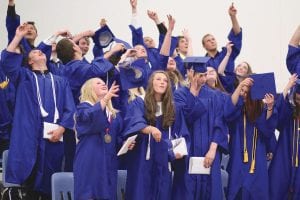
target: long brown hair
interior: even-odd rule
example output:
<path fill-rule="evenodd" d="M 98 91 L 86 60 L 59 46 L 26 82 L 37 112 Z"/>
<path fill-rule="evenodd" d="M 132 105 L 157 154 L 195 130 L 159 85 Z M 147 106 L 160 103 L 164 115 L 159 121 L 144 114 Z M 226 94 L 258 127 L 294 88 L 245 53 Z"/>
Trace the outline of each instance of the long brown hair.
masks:
<path fill-rule="evenodd" d="M 256 119 L 260 116 L 263 111 L 264 104 L 263 104 L 262 100 L 252 100 L 251 98 L 250 91 L 248 91 L 245 103 L 244 108 L 246 112 L 246 114 L 250 122 L 254 123 Z"/>
<path fill-rule="evenodd" d="M 147 120 L 150 125 L 155 126 L 156 121 L 156 117 L 155 114 L 157 110 L 157 103 L 155 99 L 155 92 L 153 86 L 153 82 L 155 75 L 159 73 L 164 74 L 167 78 L 168 81 L 167 86 L 166 92 L 163 94 L 162 99 L 162 113 L 163 113 L 162 117 L 162 121 L 163 129 L 167 129 L 168 127 L 172 125 L 175 119 L 175 110 L 173 102 L 173 97 L 172 93 L 171 82 L 169 77 L 167 73 L 164 71 L 159 70 L 154 72 L 153 73 L 150 77 L 148 82 L 148 86 L 146 91 L 145 100 L 144 98 L 145 106 L 145 116 Z"/>

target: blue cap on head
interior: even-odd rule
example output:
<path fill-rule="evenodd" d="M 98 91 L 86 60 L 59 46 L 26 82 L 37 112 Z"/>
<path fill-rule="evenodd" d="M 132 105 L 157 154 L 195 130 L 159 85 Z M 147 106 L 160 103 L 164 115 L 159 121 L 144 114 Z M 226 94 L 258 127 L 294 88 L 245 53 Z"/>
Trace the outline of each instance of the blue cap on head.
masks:
<path fill-rule="evenodd" d="M 274 95 L 274 98 L 276 94 L 276 90 L 275 77 L 273 72 L 271 73 L 255 74 L 251 74 L 249 77 L 253 79 L 254 81 L 252 86 L 251 87 L 250 91 L 251 97 L 253 100 L 260 99 L 260 100 L 264 98 L 265 94 L 270 93 Z"/>
<path fill-rule="evenodd" d="M 187 57 L 182 61 L 187 64 L 187 68 L 189 69 L 193 69 L 196 72 L 201 73 L 205 73 L 207 70 L 207 63 L 210 58 L 208 57 Z"/>

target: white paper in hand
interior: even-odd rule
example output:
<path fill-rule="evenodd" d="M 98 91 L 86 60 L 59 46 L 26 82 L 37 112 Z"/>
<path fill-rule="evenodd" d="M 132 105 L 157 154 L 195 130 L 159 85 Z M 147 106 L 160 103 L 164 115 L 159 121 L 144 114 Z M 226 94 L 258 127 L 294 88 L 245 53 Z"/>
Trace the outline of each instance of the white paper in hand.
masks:
<path fill-rule="evenodd" d="M 45 139 L 49 139 L 53 136 L 51 134 L 47 134 L 50 132 L 58 128 L 59 126 L 58 124 L 50 123 L 46 122 L 42 123 L 44 124 L 43 137 Z M 62 142 L 63 142 L 63 137 L 61 137 L 59 141 Z"/>
<path fill-rule="evenodd" d="M 137 134 L 130 137 L 128 137 L 126 141 L 125 141 L 123 145 L 119 151 L 117 155 L 118 156 L 122 155 L 127 153 L 128 149 L 128 148 L 133 141 L 135 141 L 135 140 L 137 136 Z"/>
<path fill-rule="evenodd" d="M 209 167 L 210 168 L 205 168 L 204 165 L 204 157 L 190 157 L 189 164 L 189 174 L 210 174 L 210 172 L 211 168 Z"/>
<path fill-rule="evenodd" d="M 183 156 L 188 155 L 186 141 L 184 140 L 186 139 L 182 137 L 180 138 L 174 139 L 170 142 L 172 142 L 173 150 L 174 154 L 178 154 L 177 153 Z"/>

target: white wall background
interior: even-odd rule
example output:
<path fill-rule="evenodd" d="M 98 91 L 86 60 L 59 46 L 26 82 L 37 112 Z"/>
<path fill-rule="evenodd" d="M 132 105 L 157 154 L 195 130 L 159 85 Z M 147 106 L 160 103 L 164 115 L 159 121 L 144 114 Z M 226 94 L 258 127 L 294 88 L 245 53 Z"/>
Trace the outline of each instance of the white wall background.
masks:
<path fill-rule="evenodd" d="M 274 71 L 276 76 L 277 92 L 281 91 L 288 80 L 289 74 L 285 65 L 285 59 L 287 51 L 287 46 L 290 38 L 296 28 L 300 23 L 300 0 L 237 0 L 233 3 L 238 10 L 238 19 L 243 30 L 243 45 L 241 53 L 237 60 L 237 63 L 243 60 L 248 61 L 256 73 L 269 72 Z M 35 21 L 38 28 L 38 41 L 43 40 L 60 28 L 68 28 L 73 34 L 84 30 L 93 29 L 97 29 L 98 23 L 101 18 L 106 18 L 110 27 L 116 36 L 125 40 L 131 41 L 131 36 L 128 25 L 130 23 L 131 11 L 129 0 L 29 0 L 15 0 L 17 13 L 21 15 L 21 21 Z M 227 40 L 227 35 L 231 26 L 230 19 L 228 15 L 228 9 L 232 1 L 224 0 L 187 0 L 183 1 L 175 0 L 138 0 L 138 7 L 140 20 L 144 30 L 144 35 L 148 35 L 157 38 L 157 30 L 154 24 L 146 15 L 146 10 L 148 9 L 157 11 L 161 19 L 166 21 L 166 15 L 171 14 L 175 17 L 176 22 L 174 34 L 179 35 L 184 28 L 188 29 L 193 40 L 194 55 L 204 55 L 204 51 L 201 44 L 201 39 L 204 34 L 208 33 L 212 33 L 216 38 L 220 47 L 226 44 Z M 1 38 L 0 43 L 0 49 L 5 48 L 7 41 L 7 35 L 5 27 L 5 19 L 8 0 L 0 0 L 0 20 L 1 24 L 0 33 Z"/>

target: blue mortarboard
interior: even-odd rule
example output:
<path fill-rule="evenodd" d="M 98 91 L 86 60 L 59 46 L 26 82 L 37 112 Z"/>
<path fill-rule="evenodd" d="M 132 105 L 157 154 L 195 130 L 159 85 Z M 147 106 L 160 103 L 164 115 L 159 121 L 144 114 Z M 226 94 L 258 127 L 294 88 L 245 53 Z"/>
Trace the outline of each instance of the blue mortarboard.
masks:
<path fill-rule="evenodd" d="M 124 90 L 129 90 L 127 89 L 135 88 L 143 86 L 145 77 L 145 73 L 144 69 L 145 61 L 144 59 L 139 59 L 135 61 L 128 67 L 120 67 L 120 79 L 123 91 Z"/>
<path fill-rule="evenodd" d="M 123 43 L 126 49 L 128 49 L 132 48 L 130 44 L 120 39 L 116 38 L 110 29 L 107 25 L 105 25 L 96 31 L 94 37 L 93 35 L 93 40 L 95 44 L 98 48 L 105 48 L 107 47 L 114 41 L 118 43 Z"/>
<path fill-rule="evenodd" d="M 187 68 L 189 69 L 193 69 L 195 72 L 204 73 L 207 71 L 207 65 L 206 65 L 208 61 L 211 58 L 207 57 L 187 57 L 182 61 L 187 64 Z"/>
<path fill-rule="evenodd" d="M 266 93 L 270 93 L 274 95 L 275 98 L 276 92 L 276 87 L 274 73 L 272 72 L 273 73 L 254 74 L 250 75 L 249 77 L 253 79 L 254 81 L 252 86 L 250 90 L 251 98 L 254 100 L 259 100 L 263 99 Z"/>

